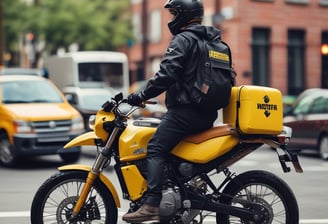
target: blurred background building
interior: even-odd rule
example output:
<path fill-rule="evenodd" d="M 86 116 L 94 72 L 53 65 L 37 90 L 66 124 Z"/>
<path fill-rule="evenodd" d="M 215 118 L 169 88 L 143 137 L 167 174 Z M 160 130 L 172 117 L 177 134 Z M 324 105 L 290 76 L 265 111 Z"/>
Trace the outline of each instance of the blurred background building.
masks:
<path fill-rule="evenodd" d="M 328 88 L 328 0 L 203 0 L 205 11 L 204 25 L 212 25 L 222 29 L 222 39 L 231 46 L 234 66 L 238 74 L 237 79 L 237 85 L 250 84 L 270 86 L 280 89 L 284 95 L 297 95 L 306 88 L 319 87 Z M 135 41 L 129 44 L 128 53 L 130 62 L 131 82 L 149 78 L 156 72 L 162 57 L 171 38 L 171 34 L 166 26 L 171 17 L 167 11 L 162 8 L 166 1 L 136 0 L 131 0 L 131 7 Z"/>

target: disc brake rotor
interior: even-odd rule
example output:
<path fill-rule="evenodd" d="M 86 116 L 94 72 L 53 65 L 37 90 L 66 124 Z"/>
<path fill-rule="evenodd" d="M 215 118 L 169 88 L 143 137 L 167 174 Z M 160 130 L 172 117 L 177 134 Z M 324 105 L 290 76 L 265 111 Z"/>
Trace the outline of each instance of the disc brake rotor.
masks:
<path fill-rule="evenodd" d="M 68 219 L 69 221 L 71 216 L 72 218 L 73 209 L 78 198 L 77 196 L 70 196 L 72 197 L 65 198 L 59 205 L 56 212 L 57 222 L 60 223 L 67 223 Z"/>
<path fill-rule="evenodd" d="M 101 217 L 97 202 L 96 202 L 95 198 L 97 198 L 95 196 L 89 198 L 89 202 L 84 205 L 81 209 L 79 213 L 76 217 L 72 218 L 73 210 L 76 203 L 78 199 L 78 196 L 70 196 L 72 197 L 65 198 L 59 205 L 57 209 L 56 214 L 57 222 L 61 224 L 64 223 L 75 223 L 80 222 L 89 223 L 93 220 L 100 220 Z"/>

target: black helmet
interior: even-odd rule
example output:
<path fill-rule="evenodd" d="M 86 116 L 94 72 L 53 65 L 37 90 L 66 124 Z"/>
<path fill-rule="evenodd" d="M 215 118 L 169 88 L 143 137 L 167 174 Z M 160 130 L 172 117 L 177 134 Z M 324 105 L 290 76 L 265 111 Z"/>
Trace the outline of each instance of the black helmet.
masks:
<path fill-rule="evenodd" d="M 168 26 L 172 34 L 175 35 L 181 32 L 181 28 L 186 26 L 191 23 L 201 23 L 203 16 L 204 13 L 203 4 L 201 0 L 168 0 L 166 4 L 165 3 L 164 8 L 168 9 L 173 16 L 174 14 L 174 18 L 170 21 L 169 20 Z"/>

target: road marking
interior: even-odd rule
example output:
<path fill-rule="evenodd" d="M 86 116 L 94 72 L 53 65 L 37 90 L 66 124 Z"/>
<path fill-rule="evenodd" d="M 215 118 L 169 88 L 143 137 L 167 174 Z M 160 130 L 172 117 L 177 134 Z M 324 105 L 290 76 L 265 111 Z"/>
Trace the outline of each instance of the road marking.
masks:
<path fill-rule="evenodd" d="M 30 211 L 10 211 L 6 212 L 0 212 L 0 218 L 10 218 L 25 217 L 29 217 L 30 215 Z M 326 224 L 328 223 L 328 219 L 301 219 L 299 223 L 302 224 Z M 119 212 L 119 216 L 121 216 L 125 213 L 123 212 Z M 205 218 L 205 223 L 206 221 L 206 219 Z M 207 220 L 207 221 L 211 221 L 209 220 Z"/>
<path fill-rule="evenodd" d="M 328 171 L 328 167 L 316 166 L 311 166 L 304 168 L 304 171 L 315 172 L 326 172 Z"/>
<path fill-rule="evenodd" d="M 0 218 L 4 218 L 17 217 L 29 217 L 30 215 L 30 211 L 15 211 L 17 212 L 11 211 L 7 211 L 9 212 L 0 212 Z"/>
<path fill-rule="evenodd" d="M 326 224 L 328 223 L 328 219 L 308 219 L 304 220 L 300 220 L 300 222 L 298 223 L 303 224 Z"/>

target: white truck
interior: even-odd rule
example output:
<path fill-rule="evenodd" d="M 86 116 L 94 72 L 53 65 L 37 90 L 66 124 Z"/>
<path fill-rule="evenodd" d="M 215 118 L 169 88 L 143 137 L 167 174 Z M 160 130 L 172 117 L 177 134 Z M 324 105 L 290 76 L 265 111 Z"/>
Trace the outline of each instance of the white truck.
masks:
<path fill-rule="evenodd" d="M 129 77 L 128 60 L 127 55 L 121 52 L 105 51 L 79 51 L 75 52 L 66 53 L 63 55 L 57 56 L 51 56 L 44 59 L 43 66 L 48 75 L 49 79 L 53 81 L 61 90 L 66 87 L 71 86 L 83 88 L 100 88 L 109 87 L 113 88 L 116 92 L 120 91 L 124 94 L 128 94 L 129 82 Z"/>

